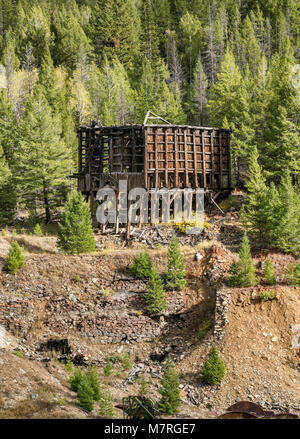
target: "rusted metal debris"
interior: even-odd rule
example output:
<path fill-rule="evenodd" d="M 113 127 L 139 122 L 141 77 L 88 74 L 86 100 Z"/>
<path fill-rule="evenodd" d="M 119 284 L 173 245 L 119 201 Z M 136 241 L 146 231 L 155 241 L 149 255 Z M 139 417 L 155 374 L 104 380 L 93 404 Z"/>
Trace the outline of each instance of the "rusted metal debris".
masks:
<path fill-rule="evenodd" d="M 236 403 L 231 406 L 222 414 L 217 418 L 222 419 L 256 419 L 260 418 L 269 419 L 298 419 L 297 415 L 290 413 L 282 413 L 276 414 L 275 412 L 271 411 L 264 410 L 259 404 L 254 403 L 250 401 L 241 401 Z"/>

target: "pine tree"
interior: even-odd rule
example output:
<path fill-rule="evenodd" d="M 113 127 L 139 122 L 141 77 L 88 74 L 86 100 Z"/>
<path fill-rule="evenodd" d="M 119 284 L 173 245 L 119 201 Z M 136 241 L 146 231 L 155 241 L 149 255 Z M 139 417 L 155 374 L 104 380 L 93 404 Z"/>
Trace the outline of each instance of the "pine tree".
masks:
<path fill-rule="evenodd" d="M 98 0 L 91 11 L 91 17 L 89 23 L 89 34 L 99 61 L 105 54 L 110 61 L 115 55 L 126 67 L 130 68 L 134 59 L 139 49 L 139 41 L 138 37 L 139 31 L 139 21 L 132 0 L 106 0 L 105 2 Z"/>
<path fill-rule="evenodd" d="M 250 99 L 250 92 L 247 88 L 241 73 L 236 63 L 232 51 L 228 48 L 226 51 L 217 76 L 217 80 L 210 89 L 210 97 L 207 107 L 208 107 L 209 119 L 211 126 L 223 126 L 225 118 L 228 121 L 229 127 L 232 131 L 231 139 L 232 151 L 232 162 L 234 166 L 235 177 L 239 183 L 240 175 L 241 165 L 249 155 L 249 151 L 253 143 L 254 134 L 253 123 L 249 105 Z"/>
<path fill-rule="evenodd" d="M 255 274 L 255 269 L 251 254 L 250 248 L 249 241 L 247 234 L 245 233 L 239 253 L 239 258 L 238 262 L 233 263 L 230 268 L 230 275 L 229 284 L 234 287 L 248 287 L 253 286 L 257 284 L 258 280 Z"/>
<path fill-rule="evenodd" d="M 291 176 L 287 172 L 281 179 L 281 181 L 278 192 L 278 202 L 275 210 L 276 214 L 274 224 L 272 228 L 271 245 L 286 253 L 297 252 L 300 248 L 300 186 L 293 187 Z"/>
<path fill-rule="evenodd" d="M 37 223 L 34 228 L 34 232 L 33 230 L 34 235 L 39 236 L 43 236 L 43 232 L 42 228 L 39 223 Z"/>
<path fill-rule="evenodd" d="M 90 385 L 93 391 L 93 397 L 94 401 L 99 401 L 101 397 L 100 383 L 99 379 L 99 375 L 96 367 L 94 366 L 89 366 L 87 371 L 86 374 L 88 378 Z"/>
<path fill-rule="evenodd" d="M 147 291 L 144 296 L 145 305 L 146 311 L 152 314 L 156 314 L 161 312 L 165 310 L 167 306 L 166 297 L 164 289 L 162 280 L 157 270 L 153 267 L 150 274 L 148 284 Z"/>
<path fill-rule="evenodd" d="M 276 281 L 274 273 L 274 268 L 272 262 L 270 258 L 267 258 L 264 265 L 264 283 L 267 285 L 273 285 L 277 282 Z"/>
<path fill-rule="evenodd" d="M 13 241 L 9 250 L 9 252 L 6 261 L 7 267 L 7 271 L 12 274 L 16 274 L 19 269 L 25 265 L 25 258 L 22 252 L 22 250 L 17 241 Z"/>
<path fill-rule="evenodd" d="M 180 251 L 180 245 L 177 237 L 174 232 L 169 246 L 168 253 L 168 271 L 166 277 L 167 282 L 166 284 L 167 288 L 174 290 L 183 290 L 186 286 L 186 268 L 183 257 Z"/>
<path fill-rule="evenodd" d="M 291 173 L 296 172 L 300 169 L 300 158 L 298 153 L 300 146 L 299 133 L 300 121 L 299 117 L 300 111 L 299 88 L 295 87 L 293 80 L 293 67 L 296 63 L 293 55 L 293 51 L 287 39 L 281 56 L 277 53 L 273 55 L 265 93 L 266 104 L 264 109 L 264 113 L 260 114 L 260 118 L 257 122 L 257 143 L 260 147 L 261 161 L 267 175 L 268 181 L 273 181 L 278 184 L 281 178 L 283 169 Z"/>
<path fill-rule="evenodd" d="M 84 375 L 81 369 L 80 368 L 76 368 L 74 371 L 73 375 L 71 375 L 69 381 L 70 381 L 71 389 L 72 391 L 77 392 L 80 384 L 82 380 Z"/>
<path fill-rule="evenodd" d="M 138 394 L 141 398 L 143 398 L 147 397 L 148 393 L 148 386 L 146 381 L 144 375 L 141 375 L 141 379 L 140 386 Z"/>
<path fill-rule="evenodd" d="M 182 35 L 182 51 L 184 54 L 184 59 L 186 68 L 186 72 L 188 76 L 190 82 L 192 81 L 193 71 L 194 65 L 199 53 L 203 47 L 203 32 L 200 20 L 188 12 L 180 18 L 180 28 Z"/>
<path fill-rule="evenodd" d="M 298 262 L 295 267 L 293 276 L 294 280 L 294 285 L 300 287 L 300 262 Z"/>
<path fill-rule="evenodd" d="M 92 252 L 96 250 L 95 242 L 93 232 L 91 214 L 88 205 L 84 200 L 82 195 L 75 190 L 68 195 L 61 221 L 59 224 L 59 229 L 58 236 L 59 234 L 58 246 L 62 251 L 68 254 L 76 254 Z"/>
<path fill-rule="evenodd" d="M 206 383 L 212 385 L 220 383 L 224 377 L 226 369 L 223 361 L 220 357 L 217 347 L 214 345 L 211 350 L 208 360 L 206 360 L 203 370 L 203 378 Z"/>
<path fill-rule="evenodd" d="M 77 395 L 79 406 L 83 408 L 85 410 L 89 412 L 91 412 L 94 408 L 94 391 L 92 387 L 89 379 L 87 375 L 85 374 L 81 380 L 78 387 Z"/>
<path fill-rule="evenodd" d="M 38 204 L 44 209 L 47 223 L 51 221 L 51 212 L 61 205 L 64 198 L 68 182 L 67 178 L 69 169 L 69 161 L 67 149 L 61 137 L 61 127 L 59 118 L 53 114 L 44 96 L 42 87 L 37 85 L 33 94 L 27 101 L 24 115 L 22 119 L 20 130 L 18 130 L 18 144 L 13 165 L 13 173 L 18 192 L 22 200 L 28 208 L 35 210 Z"/>
<path fill-rule="evenodd" d="M 181 403 L 180 395 L 179 382 L 179 378 L 176 372 L 173 362 L 168 358 L 161 382 L 161 388 L 158 392 L 162 395 L 158 405 L 161 412 L 171 415 L 177 413 Z"/>
<path fill-rule="evenodd" d="M 114 408 L 113 399 L 108 387 L 106 386 L 102 391 L 99 406 L 99 413 L 100 415 L 105 417 L 112 418 L 114 417 Z"/>
<path fill-rule="evenodd" d="M 152 267 L 152 263 L 148 253 L 143 252 L 138 256 L 135 257 L 131 266 L 131 270 L 134 275 L 138 278 L 143 279 L 149 278 L 151 274 Z"/>
<path fill-rule="evenodd" d="M 203 68 L 200 55 L 198 58 L 196 64 L 193 75 L 193 79 L 190 88 L 190 93 L 187 107 L 190 114 L 191 123 L 197 126 L 205 126 L 207 115 L 207 109 L 208 85 L 208 81 Z"/>
<path fill-rule="evenodd" d="M 158 30 L 154 15 L 153 0 L 141 0 L 141 32 L 140 36 L 141 46 L 141 55 L 147 58 L 151 65 L 151 66 L 155 68 L 159 59 L 159 49 Z"/>
<path fill-rule="evenodd" d="M 257 149 L 255 146 L 250 153 L 249 157 L 248 174 L 248 178 L 246 183 L 246 187 L 248 192 L 246 200 L 242 207 L 241 218 L 248 231 L 262 243 L 265 238 L 266 240 L 265 231 L 268 213 L 265 208 L 266 206 L 267 194 L 268 190 L 262 169 L 258 162 L 258 154 Z"/>
<path fill-rule="evenodd" d="M 64 4 L 61 9 L 54 10 L 53 25 L 53 29 L 55 37 L 54 45 L 55 49 L 53 52 L 53 59 L 55 64 L 58 65 L 63 64 L 71 72 L 75 69 L 78 59 L 79 53 L 83 51 L 88 56 L 91 52 L 91 47 L 88 39 L 79 21 L 80 17 L 77 17 L 72 10 L 67 10 Z"/>

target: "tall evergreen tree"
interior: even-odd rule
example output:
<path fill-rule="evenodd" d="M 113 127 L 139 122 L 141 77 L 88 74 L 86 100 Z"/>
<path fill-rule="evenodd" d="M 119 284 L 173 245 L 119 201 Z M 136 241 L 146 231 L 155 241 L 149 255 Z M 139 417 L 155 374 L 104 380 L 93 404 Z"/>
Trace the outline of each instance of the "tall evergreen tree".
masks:
<path fill-rule="evenodd" d="M 251 251 L 247 234 L 245 234 L 242 243 L 239 253 L 239 258 L 238 263 L 234 262 L 230 268 L 230 275 L 229 284 L 234 287 L 248 287 L 253 286 L 257 284 L 258 280 L 255 274 L 255 269 L 251 254 Z"/>
<path fill-rule="evenodd" d="M 139 22 L 136 11 L 134 7 L 133 0 L 98 0 L 93 8 L 89 24 L 89 35 L 94 45 L 97 56 L 101 58 L 106 55 L 110 61 L 115 54 L 126 67 L 130 67 L 138 51 L 139 47 L 138 32 L 139 34 Z"/>
<path fill-rule="evenodd" d="M 162 280 L 157 270 L 153 267 L 151 270 L 148 283 L 147 291 L 144 297 L 146 307 L 146 311 L 152 314 L 157 314 L 165 310 L 167 306 L 166 297 L 164 289 Z"/>
<path fill-rule="evenodd" d="M 91 214 L 88 205 L 84 200 L 82 194 L 76 191 L 72 191 L 68 196 L 62 218 L 59 224 L 59 236 L 58 247 L 67 254 L 74 254 L 87 253 L 96 250 L 95 242 L 93 234 Z"/>
<path fill-rule="evenodd" d="M 159 402 L 159 409 L 164 413 L 171 415 L 175 414 L 178 410 L 181 404 L 179 384 L 179 378 L 176 372 L 174 364 L 170 358 L 168 358 L 161 382 L 162 387 L 159 391 L 161 398 Z"/>
<path fill-rule="evenodd" d="M 69 169 L 69 163 L 68 152 L 61 136 L 62 131 L 59 118 L 52 111 L 44 96 L 43 89 L 41 86 L 37 86 L 34 91 L 33 95 L 28 99 L 18 135 L 18 145 L 13 166 L 13 172 L 19 195 L 22 201 L 29 208 L 35 210 L 40 207 L 44 209 L 45 213 L 45 218 L 48 223 L 51 219 L 51 213 L 63 202 L 68 182 L 67 178 Z"/>

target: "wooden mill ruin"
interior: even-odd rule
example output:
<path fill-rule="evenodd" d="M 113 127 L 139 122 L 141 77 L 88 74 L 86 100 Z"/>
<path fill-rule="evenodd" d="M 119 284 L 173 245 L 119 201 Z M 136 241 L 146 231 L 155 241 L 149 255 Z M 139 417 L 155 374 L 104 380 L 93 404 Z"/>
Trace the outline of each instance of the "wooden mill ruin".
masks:
<path fill-rule="evenodd" d="M 83 125 L 79 127 L 78 134 L 79 147 L 78 160 L 78 173 L 74 175 L 78 180 L 78 188 L 89 202 L 92 212 L 97 191 L 101 188 L 108 185 L 117 191 L 119 180 L 126 180 L 128 190 L 136 187 L 144 188 L 149 192 L 154 189 L 163 188 L 171 189 L 175 188 L 182 189 L 188 188 L 192 189 L 203 188 L 206 193 L 212 193 L 229 191 L 231 187 L 230 142 L 230 130 L 226 129 L 177 125 L 172 125 L 166 122 L 162 124 L 147 124 L 147 117 L 143 125 L 101 126 L 93 122 L 90 126 Z"/>

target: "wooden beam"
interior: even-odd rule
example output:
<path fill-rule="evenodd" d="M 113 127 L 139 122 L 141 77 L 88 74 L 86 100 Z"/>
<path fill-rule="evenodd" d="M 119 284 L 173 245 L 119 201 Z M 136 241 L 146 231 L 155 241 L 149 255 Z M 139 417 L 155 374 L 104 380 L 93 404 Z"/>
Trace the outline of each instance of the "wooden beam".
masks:
<path fill-rule="evenodd" d="M 205 141 L 204 130 L 202 130 L 201 139 L 202 137 L 202 156 L 203 166 L 202 164 L 203 172 L 203 187 L 206 188 L 206 162 L 205 145 Z"/>
<path fill-rule="evenodd" d="M 157 129 L 155 129 L 155 188 L 159 187 L 158 186 L 158 180 L 159 176 L 158 169 L 158 151 L 157 134 Z"/>
<path fill-rule="evenodd" d="M 186 130 L 184 130 L 184 152 L 185 170 L 185 186 L 188 187 L 189 187 L 189 183 L 188 166 L 188 156 L 187 143 L 186 134 Z"/>
<path fill-rule="evenodd" d="M 178 131 L 175 127 L 174 132 L 174 154 L 175 160 L 174 164 L 175 170 L 175 186 L 178 187 L 179 185 L 178 165 L 178 137 L 177 135 Z"/>
<path fill-rule="evenodd" d="M 193 129 L 193 145 L 194 163 L 194 179 L 195 187 L 197 188 L 199 186 L 198 183 L 198 178 L 197 159 L 197 151 L 196 140 L 195 129 Z"/>

